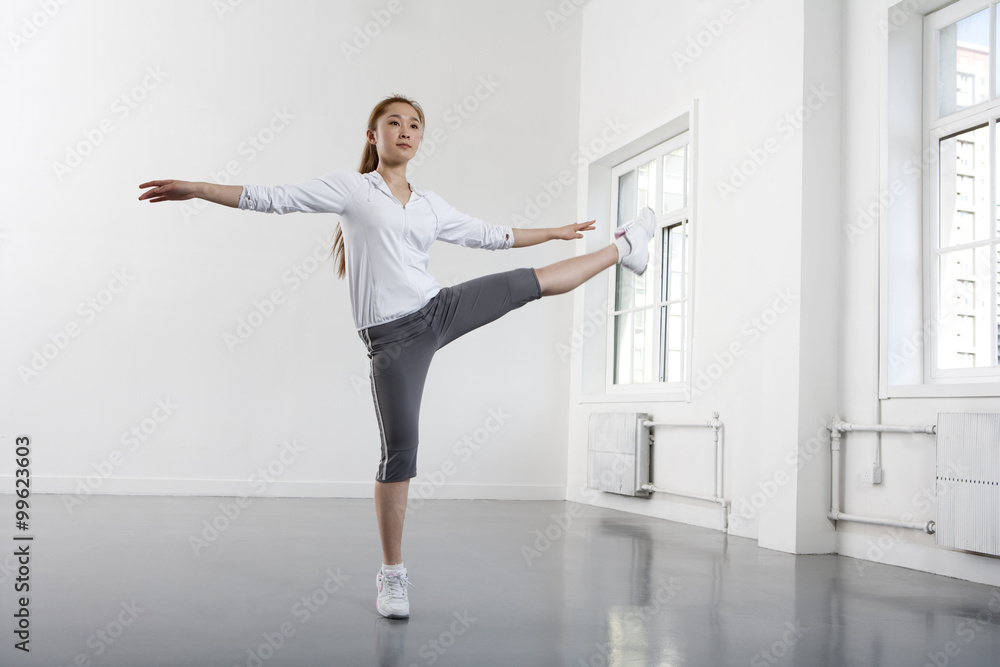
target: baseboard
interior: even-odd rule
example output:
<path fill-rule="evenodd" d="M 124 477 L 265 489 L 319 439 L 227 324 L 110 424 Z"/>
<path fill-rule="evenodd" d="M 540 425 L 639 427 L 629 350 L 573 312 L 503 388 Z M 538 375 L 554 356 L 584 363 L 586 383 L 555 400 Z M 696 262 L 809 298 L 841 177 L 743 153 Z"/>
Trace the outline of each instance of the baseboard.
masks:
<path fill-rule="evenodd" d="M 374 481 L 340 482 L 312 482 L 274 481 L 264 485 L 255 486 L 244 480 L 129 478 L 105 478 L 92 490 L 77 477 L 33 476 L 31 494 L 73 495 L 82 498 L 91 495 L 150 495 L 290 497 L 313 498 L 373 498 Z M 561 485 L 473 484 L 443 483 L 439 485 L 411 481 L 410 498 L 517 500 L 565 500 L 565 487 Z M 14 493 L 14 476 L 0 476 L 0 493 L 10 494 Z"/>
<path fill-rule="evenodd" d="M 854 526 L 850 532 L 843 530 L 838 531 L 838 551 L 840 555 L 857 559 L 856 568 L 863 575 L 875 563 L 901 567 L 993 586 L 1000 586 L 1000 558 L 948 549 L 931 544 L 924 545 L 893 540 L 887 529 L 881 526 Z"/>
<path fill-rule="evenodd" d="M 617 510 L 726 532 L 726 520 L 725 511 L 722 506 L 711 502 L 674 496 L 669 499 L 665 497 L 636 498 L 601 492 L 591 489 L 583 489 L 567 487 L 565 491 L 566 500 L 603 508 Z"/>

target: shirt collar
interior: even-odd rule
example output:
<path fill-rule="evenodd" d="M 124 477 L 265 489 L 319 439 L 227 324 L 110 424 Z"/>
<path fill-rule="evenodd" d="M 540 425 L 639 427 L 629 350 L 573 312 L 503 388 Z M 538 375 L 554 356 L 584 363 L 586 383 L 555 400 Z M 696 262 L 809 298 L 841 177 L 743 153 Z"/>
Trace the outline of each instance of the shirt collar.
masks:
<path fill-rule="evenodd" d="M 386 194 L 392 196 L 391 191 L 380 174 L 376 171 L 372 171 L 363 175 L 375 186 Z M 426 192 L 422 189 L 410 183 L 410 188 L 413 193 L 414 194 L 420 197 L 426 197 Z"/>

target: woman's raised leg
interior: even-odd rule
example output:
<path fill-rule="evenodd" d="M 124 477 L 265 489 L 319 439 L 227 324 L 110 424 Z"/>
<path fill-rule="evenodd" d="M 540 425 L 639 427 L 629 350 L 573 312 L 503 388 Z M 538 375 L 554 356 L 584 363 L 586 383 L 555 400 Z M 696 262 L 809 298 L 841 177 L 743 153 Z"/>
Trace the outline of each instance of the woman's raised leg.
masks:
<path fill-rule="evenodd" d="M 619 258 L 618 247 L 613 243 L 604 248 L 590 253 L 557 262 L 535 270 L 543 296 L 557 295 L 571 291 L 602 271 L 616 264 Z"/>

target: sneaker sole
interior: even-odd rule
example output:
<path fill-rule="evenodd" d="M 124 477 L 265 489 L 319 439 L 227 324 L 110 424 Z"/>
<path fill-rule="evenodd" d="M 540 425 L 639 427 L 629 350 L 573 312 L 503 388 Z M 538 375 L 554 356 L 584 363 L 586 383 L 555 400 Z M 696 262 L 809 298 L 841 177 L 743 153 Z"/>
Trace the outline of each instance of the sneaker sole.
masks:
<path fill-rule="evenodd" d="M 376 608 L 379 614 L 384 617 L 389 619 L 398 620 L 403 620 L 408 619 L 409 615 L 408 613 L 404 615 L 395 613 L 389 613 L 383 612 L 381 608 L 380 609 L 376 603 Z"/>

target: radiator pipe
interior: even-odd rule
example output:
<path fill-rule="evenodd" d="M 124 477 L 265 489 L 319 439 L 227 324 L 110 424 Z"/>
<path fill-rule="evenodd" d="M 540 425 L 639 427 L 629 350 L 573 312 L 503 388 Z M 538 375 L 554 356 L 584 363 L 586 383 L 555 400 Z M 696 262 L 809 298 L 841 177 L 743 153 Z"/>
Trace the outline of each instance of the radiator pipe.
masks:
<path fill-rule="evenodd" d="M 723 498 L 723 455 L 722 442 L 720 438 L 720 432 L 723 426 L 723 422 L 718 419 L 719 413 L 714 411 L 712 418 L 708 424 L 713 430 L 715 450 L 716 452 L 716 497 Z"/>
<path fill-rule="evenodd" d="M 899 521 L 853 515 L 832 511 L 828 513 L 828 518 L 837 521 L 847 521 L 877 525 L 883 525 L 896 527 L 916 529 L 921 530 L 928 534 L 934 534 L 936 529 L 936 523 L 932 520 L 925 522 L 913 522 Z"/>
<path fill-rule="evenodd" d="M 840 514 L 841 446 L 841 430 L 837 427 L 839 422 L 839 415 L 836 414 L 830 427 L 831 431 L 831 467 L 832 471 L 831 500 L 831 510 L 830 514 L 836 515 Z"/>
<path fill-rule="evenodd" d="M 690 493 L 673 491 L 656 487 L 652 484 L 648 483 L 641 486 L 640 488 L 649 492 L 655 492 L 701 500 L 709 501 L 715 503 L 721 504 L 724 508 L 728 508 L 728 501 L 723 498 L 715 496 L 709 496 Z"/>
<path fill-rule="evenodd" d="M 644 420 L 643 425 L 647 427 L 661 426 L 680 427 L 708 427 L 713 429 L 715 456 L 715 496 L 710 496 L 677 492 L 658 488 L 649 482 L 639 487 L 649 492 L 656 492 L 713 502 L 721 505 L 724 510 L 724 516 L 725 530 L 728 531 L 728 502 L 723 495 L 723 442 L 719 434 L 725 424 L 719 419 L 719 412 L 712 412 L 712 418 L 706 422 L 688 423 L 660 422 Z"/>
<path fill-rule="evenodd" d="M 848 431 L 863 431 L 936 434 L 936 425 L 924 426 L 898 426 L 853 424 L 841 421 L 837 413 L 828 427 L 831 433 L 831 510 L 827 515 L 829 519 L 836 521 L 848 521 L 876 525 L 883 525 L 895 527 L 917 529 L 933 535 L 936 529 L 936 521 L 918 522 L 908 522 L 846 514 L 840 511 L 841 453 L 841 433 Z"/>
<path fill-rule="evenodd" d="M 910 426 L 882 425 L 869 425 L 844 422 L 839 419 L 839 416 L 835 416 L 831 426 L 831 430 L 835 429 L 842 432 L 853 431 L 881 432 L 894 433 L 917 433 L 936 434 L 936 425 Z"/>

